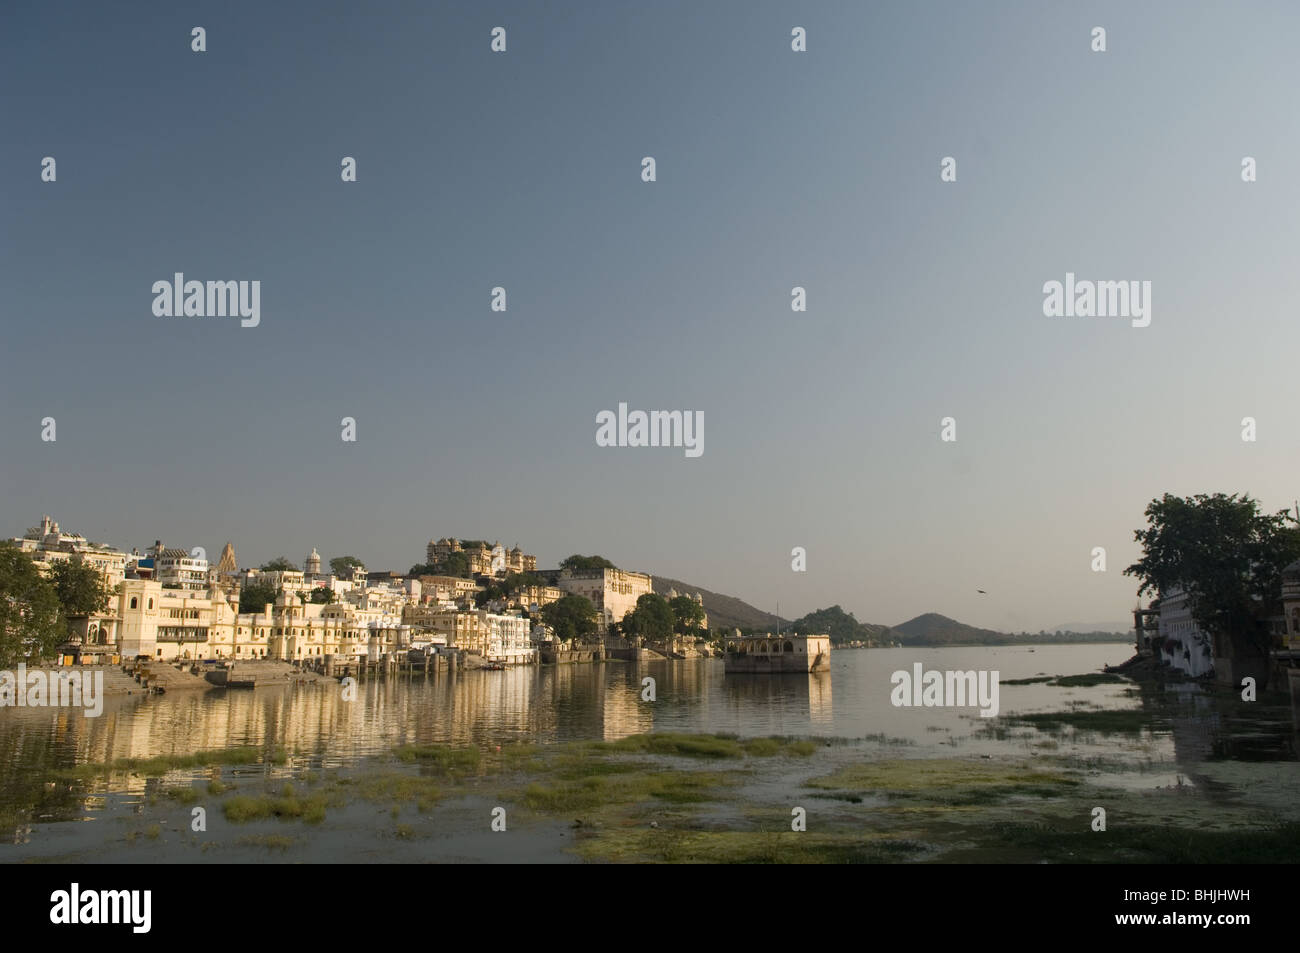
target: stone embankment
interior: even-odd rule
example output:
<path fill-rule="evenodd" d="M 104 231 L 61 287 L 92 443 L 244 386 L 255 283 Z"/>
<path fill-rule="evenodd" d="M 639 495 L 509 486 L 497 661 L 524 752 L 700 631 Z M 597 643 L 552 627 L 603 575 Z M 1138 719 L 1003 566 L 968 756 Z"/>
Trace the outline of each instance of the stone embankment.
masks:
<path fill-rule="evenodd" d="M 228 671 L 230 680 L 241 682 L 253 681 L 258 688 L 267 685 L 281 685 L 291 683 L 333 683 L 338 680 L 314 671 L 301 669 L 289 662 L 265 659 L 241 659 L 230 662 Z M 201 666 L 200 671 L 212 671 L 215 666 Z"/>
<path fill-rule="evenodd" d="M 28 666 L 26 670 L 54 673 L 103 673 L 103 692 L 107 695 L 123 695 L 161 693 L 190 690 L 206 690 L 217 687 L 207 676 L 216 666 L 187 663 L 182 665 L 172 662 L 154 661 L 119 665 Z M 235 671 L 239 677 L 253 677 L 258 685 L 282 685 L 292 683 L 334 683 L 334 679 L 314 672 L 298 670 L 292 663 L 268 660 L 242 660 L 235 663 Z"/>
<path fill-rule="evenodd" d="M 28 666 L 26 670 L 53 673 L 103 673 L 103 690 L 106 695 L 146 694 L 160 689 L 164 692 L 192 689 L 205 689 L 211 687 L 202 677 L 191 674 L 188 670 L 181 671 L 170 665 L 155 663 L 147 663 L 137 668 L 132 663 L 125 666 L 104 665 L 48 666 Z"/>

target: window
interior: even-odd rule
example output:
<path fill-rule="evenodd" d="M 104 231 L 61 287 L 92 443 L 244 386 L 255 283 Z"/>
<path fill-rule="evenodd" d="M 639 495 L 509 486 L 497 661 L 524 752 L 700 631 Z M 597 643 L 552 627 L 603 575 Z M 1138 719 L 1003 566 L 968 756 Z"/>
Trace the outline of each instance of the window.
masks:
<path fill-rule="evenodd" d="M 129 608 L 134 609 L 138 608 L 138 598 L 133 596 L 130 600 Z"/>

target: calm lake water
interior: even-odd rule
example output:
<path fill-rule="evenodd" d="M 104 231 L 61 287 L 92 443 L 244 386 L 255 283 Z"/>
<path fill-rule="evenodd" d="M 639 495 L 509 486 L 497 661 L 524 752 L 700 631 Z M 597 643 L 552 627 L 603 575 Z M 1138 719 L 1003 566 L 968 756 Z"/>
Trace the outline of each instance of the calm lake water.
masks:
<path fill-rule="evenodd" d="M 891 674 L 919 662 L 928 670 L 996 670 L 1001 680 L 1094 673 L 1131 656 L 1131 645 L 1119 643 L 1040 647 L 836 650 L 830 672 L 809 676 L 726 676 L 720 660 L 532 667 L 361 683 L 356 701 L 345 702 L 336 683 L 109 698 L 98 719 L 67 709 L 0 709 L 0 818 L 20 813 L 27 819 L 13 851 L 0 844 L 0 862 L 19 859 L 42 842 L 83 845 L 91 832 L 76 821 L 136 810 L 156 781 L 119 774 L 89 795 L 58 779 L 59 772 L 78 765 L 245 746 L 280 747 L 292 753 L 286 772 L 351 767 L 403 744 L 494 745 L 616 739 L 644 732 L 722 732 L 751 736 L 817 736 L 889 746 L 900 757 L 1064 758 L 1081 765 L 1098 765 L 1108 782 L 1135 790 L 1190 783 L 1212 792 L 1227 789 L 1215 763 L 1246 789 L 1270 778 L 1284 801 L 1288 777 L 1300 784 L 1296 716 L 1283 695 L 1251 703 L 1192 684 L 1106 684 L 1075 688 L 1037 684 L 1000 686 L 998 717 L 981 718 L 977 708 L 905 708 L 891 704 Z M 1017 714 L 1074 711 L 1131 711 L 1138 730 L 1118 731 L 1034 727 L 1013 721 Z M 644 678 L 655 678 L 656 701 L 641 700 Z M 1257 783 L 1245 771 L 1267 766 Z"/>
<path fill-rule="evenodd" d="M 369 680 L 358 685 L 358 700 L 347 703 L 335 683 L 110 698 L 98 719 L 59 709 L 0 709 L 0 791 L 5 777 L 38 769 L 248 745 L 277 745 L 336 764 L 385 752 L 399 744 L 494 744 L 619 738 L 648 731 L 729 732 L 744 736 L 783 735 L 853 738 L 882 734 L 928 748 L 951 746 L 955 740 L 984 752 L 1007 746 L 987 734 L 1002 718 L 980 718 L 977 709 L 907 708 L 892 706 L 890 674 L 920 661 L 927 670 L 998 670 L 1001 680 L 1088 673 L 1129 658 L 1131 646 L 1119 643 L 1041 647 L 838 650 L 829 672 L 806 676 L 725 675 L 721 660 L 632 664 L 619 662 L 468 672 L 428 679 Z M 1172 754 L 1178 720 L 1198 723 L 1195 756 L 1213 755 L 1218 733 L 1236 734 L 1232 713 L 1208 701 L 1196 686 L 1170 687 L 1155 706 L 1150 698 L 1135 698 L 1133 686 L 1111 684 L 1072 689 L 1038 684 L 1000 686 L 999 716 L 1078 707 L 1150 710 L 1152 734 Z M 1274 739 L 1252 752 L 1249 744 L 1237 744 L 1236 757 L 1295 758 L 1290 720 L 1276 710 L 1261 731 Z M 656 702 L 641 701 L 643 678 L 655 678 Z M 1242 718 L 1261 711 L 1242 703 Z"/>

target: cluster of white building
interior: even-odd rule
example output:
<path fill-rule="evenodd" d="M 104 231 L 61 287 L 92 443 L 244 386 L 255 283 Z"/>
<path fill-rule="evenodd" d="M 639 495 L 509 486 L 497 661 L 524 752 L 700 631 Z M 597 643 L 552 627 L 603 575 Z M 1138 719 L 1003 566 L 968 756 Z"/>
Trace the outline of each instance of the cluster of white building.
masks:
<path fill-rule="evenodd" d="M 542 607 L 572 592 L 587 597 L 597 609 L 602 632 L 636 606 L 638 597 L 653 590 L 651 576 L 612 568 L 577 571 L 566 569 L 545 573 L 545 583 L 521 587 L 508 597 L 477 606 L 474 599 L 486 584 L 514 572 L 535 570 L 535 556 L 476 543 L 467 547 L 450 538 L 429 542 L 429 558 L 465 551 L 477 563 L 494 556 L 483 582 L 456 576 L 426 575 L 410 578 L 394 573 L 369 573 L 359 565 L 339 573 L 323 572 L 319 553 L 313 550 L 300 569 L 240 570 L 231 543 L 226 544 L 214 566 L 202 551 L 167 548 L 159 540 L 144 552 L 126 553 L 62 530 L 49 516 L 14 543 L 47 572 L 59 560 L 80 558 L 100 572 L 113 592 L 106 610 L 74 622 L 80 656 L 146 657 L 157 659 L 274 659 L 290 661 L 403 657 L 413 648 L 445 647 L 477 654 L 490 661 L 513 664 L 536 661 L 538 645 L 553 638 L 545 626 L 533 621 Z M 250 587 L 265 587 L 277 594 L 272 601 L 247 612 L 239 612 L 241 597 Z"/>

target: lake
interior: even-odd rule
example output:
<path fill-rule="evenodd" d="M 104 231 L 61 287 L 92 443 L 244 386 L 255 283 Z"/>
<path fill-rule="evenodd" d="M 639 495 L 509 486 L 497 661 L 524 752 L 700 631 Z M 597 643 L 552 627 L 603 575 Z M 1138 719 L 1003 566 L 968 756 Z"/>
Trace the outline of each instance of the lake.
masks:
<path fill-rule="evenodd" d="M 119 829 L 157 803 L 159 792 L 213 778 L 293 780 L 332 771 L 364 776 L 403 746 L 475 747 L 490 752 L 514 745 L 558 746 L 587 741 L 614 742 L 647 733 L 697 733 L 822 739 L 816 761 L 827 771 L 885 755 L 897 759 L 956 758 L 1087 766 L 1092 780 L 1118 791 L 1198 790 L 1204 808 L 1231 804 L 1255 817 L 1284 811 L 1300 778 L 1295 716 L 1281 695 L 1251 703 L 1189 683 L 1142 684 L 1125 681 L 1077 687 L 1008 681 L 1092 673 L 1130 657 L 1131 644 L 835 650 L 830 671 L 813 675 L 725 675 L 721 660 L 538 666 L 362 682 L 350 702 L 335 683 L 108 698 L 102 716 L 87 719 L 76 710 L 11 708 L 0 711 L 0 818 L 13 834 L 0 861 L 33 856 L 120 860 Z M 999 672 L 998 716 L 981 718 L 977 708 L 894 707 L 891 676 L 920 662 L 925 670 Z M 166 779 L 125 771 L 72 781 L 77 766 L 248 747 L 288 752 L 281 765 L 171 771 Z M 798 790 L 816 771 L 795 759 L 791 769 L 749 789 L 777 796 Z M 120 826 L 113 830 L 74 822 L 113 818 Z M 179 839 L 161 857 L 186 860 Z M 654 680 L 654 701 L 642 700 L 647 677 Z M 347 842 L 350 829 L 336 825 L 334 842 Z M 543 851 L 534 858 L 519 840 L 524 859 L 555 859 Z M 246 851 L 229 854 L 230 859 L 251 859 Z"/>

